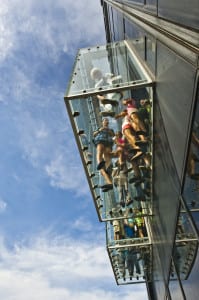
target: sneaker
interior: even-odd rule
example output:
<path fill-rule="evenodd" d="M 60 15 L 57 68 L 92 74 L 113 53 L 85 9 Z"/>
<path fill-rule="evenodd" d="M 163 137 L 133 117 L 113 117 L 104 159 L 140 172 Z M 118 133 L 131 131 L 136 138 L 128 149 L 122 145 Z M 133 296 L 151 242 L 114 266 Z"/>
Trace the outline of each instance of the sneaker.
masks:
<path fill-rule="evenodd" d="M 149 142 L 146 140 L 139 140 L 135 142 L 135 145 L 140 146 L 141 145 L 145 145 Z"/>
<path fill-rule="evenodd" d="M 109 212 L 110 217 L 113 217 L 113 213 L 114 212 L 110 211 Z"/>
<path fill-rule="evenodd" d="M 82 149 L 82 151 L 84 151 L 88 150 L 88 146 L 84 146 Z"/>
<path fill-rule="evenodd" d="M 123 213 L 122 208 L 121 210 L 120 208 L 119 213 L 122 217 Z"/>
<path fill-rule="evenodd" d="M 97 170 L 98 170 L 102 169 L 105 165 L 105 161 L 104 160 L 100 162 L 97 166 Z"/>
<path fill-rule="evenodd" d="M 79 135 L 80 135 L 84 134 L 84 130 L 82 129 L 81 129 L 76 133 Z"/>
<path fill-rule="evenodd" d="M 112 188 L 113 186 L 113 184 L 105 184 L 101 186 L 98 187 L 103 189 L 106 188 Z"/>
<path fill-rule="evenodd" d="M 106 99 L 103 99 L 102 98 L 101 103 L 105 105 L 106 104 L 110 104 L 114 106 L 118 106 L 118 101 L 109 99 L 104 98 Z"/>
<path fill-rule="evenodd" d="M 131 208 L 129 208 L 128 213 L 132 214 L 133 213 L 133 209 Z"/>
<path fill-rule="evenodd" d="M 104 117 L 108 116 L 113 117 L 115 116 L 115 112 L 111 111 L 103 111 L 99 113 L 101 114 L 100 115 Z"/>
<path fill-rule="evenodd" d="M 101 190 L 103 191 L 101 192 L 107 192 L 111 190 L 109 188 L 105 188 Z"/>
<path fill-rule="evenodd" d="M 73 117 L 76 117 L 80 115 L 80 112 L 78 111 L 74 111 L 73 113 Z"/>
<path fill-rule="evenodd" d="M 128 199 L 126 202 L 126 206 L 128 206 L 133 203 L 133 200 L 132 199 Z"/>

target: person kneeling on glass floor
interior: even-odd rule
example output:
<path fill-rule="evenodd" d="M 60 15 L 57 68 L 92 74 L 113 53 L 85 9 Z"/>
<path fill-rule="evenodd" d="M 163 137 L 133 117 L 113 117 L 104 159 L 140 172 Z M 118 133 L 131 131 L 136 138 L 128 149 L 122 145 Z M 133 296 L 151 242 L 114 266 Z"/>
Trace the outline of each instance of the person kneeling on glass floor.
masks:
<path fill-rule="evenodd" d="M 99 100 L 101 112 L 99 113 L 103 116 L 108 116 L 113 117 L 115 114 L 114 108 L 118 106 L 119 100 L 121 100 L 123 95 L 121 92 L 114 92 L 112 93 L 108 93 L 104 95 L 101 94 L 97 95 L 98 100 Z M 115 76 L 114 74 L 108 73 L 103 74 L 101 70 L 97 68 L 93 68 L 90 73 L 92 80 L 94 80 L 95 84 L 95 88 L 100 88 L 107 85 L 111 87 L 114 84 L 118 82 L 118 80 L 122 80 L 120 75 Z"/>
<path fill-rule="evenodd" d="M 96 159 L 98 164 L 97 165 L 97 170 L 100 170 L 101 175 L 104 177 L 106 184 L 100 187 L 103 188 L 104 192 L 109 190 L 113 188 L 111 176 L 112 170 L 111 154 L 113 143 L 114 132 L 113 129 L 109 128 L 109 120 L 105 117 L 102 122 L 102 127 L 101 127 L 93 133 L 94 138 L 93 141 L 96 147 Z"/>
<path fill-rule="evenodd" d="M 144 123 L 140 117 L 139 114 L 136 101 L 134 99 L 130 98 L 126 99 L 125 98 L 122 102 L 123 104 L 126 108 L 121 112 L 114 117 L 118 119 L 118 118 L 128 116 L 129 120 L 130 123 L 134 132 L 134 135 L 136 139 L 135 145 L 141 144 L 149 142 L 148 141 L 146 137 L 147 133 L 147 131 Z"/>

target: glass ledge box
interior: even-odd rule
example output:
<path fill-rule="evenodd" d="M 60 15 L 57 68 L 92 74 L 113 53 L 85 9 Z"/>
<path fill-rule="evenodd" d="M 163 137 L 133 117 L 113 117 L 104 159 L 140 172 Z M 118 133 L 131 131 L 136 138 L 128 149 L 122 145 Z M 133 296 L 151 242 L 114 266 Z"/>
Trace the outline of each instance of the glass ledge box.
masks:
<path fill-rule="evenodd" d="M 71 77 L 65 97 L 65 102 L 86 174 L 93 198 L 100 222 L 118 218 L 125 218 L 131 211 L 142 210 L 142 214 L 151 214 L 151 210 L 152 194 L 151 189 L 152 175 L 153 105 L 153 82 L 135 54 L 129 46 L 127 41 L 120 42 L 84 49 L 80 49 L 77 55 Z M 119 147 L 114 135 L 123 133 L 125 118 L 125 112 L 130 104 L 131 100 L 133 101 L 135 124 L 139 121 L 139 125 L 135 125 L 137 131 L 133 132 L 133 137 L 127 138 L 133 140 L 134 148 L 125 144 L 126 158 L 121 170 L 119 170 L 118 161 L 120 161 Z M 97 156 L 97 149 L 95 133 L 102 127 L 103 119 L 107 119 L 109 123 L 109 128 L 114 131 L 113 136 L 109 137 L 111 145 L 111 157 L 109 156 L 102 169 L 98 169 L 99 159 Z M 131 160 L 136 154 L 140 155 L 140 159 Z M 128 99 L 128 105 L 123 103 Z M 102 156 L 101 160 L 105 160 Z"/>

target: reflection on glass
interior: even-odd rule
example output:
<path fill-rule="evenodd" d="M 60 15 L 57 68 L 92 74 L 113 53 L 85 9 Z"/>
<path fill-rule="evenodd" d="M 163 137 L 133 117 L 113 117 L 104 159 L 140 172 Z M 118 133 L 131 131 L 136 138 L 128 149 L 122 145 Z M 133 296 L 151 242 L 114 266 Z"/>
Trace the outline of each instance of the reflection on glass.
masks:
<path fill-rule="evenodd" d="M 184 294 L 182 289 L 180 285 L 178 280 L 177 279 L 178 277 L 176 273 L 175 267 L 173 262 L 172 260 L 171 271 L 171 272 L 169 284 L 169 288 L 171 299 L 180 300 L 184 299 Z"/>
<path fill-rule="evenodd" d="M 189 208 L 192 209 L 198 209 L 199 207 L 199 93 L 198 93 L 194 116 L 193 125 L 191 134 L 190 145 L 188 155 L 186 173 L 185 183 L 184 188 L 184 192 L 183 194 Z"/>
<path fill-rule="evenodd" d="M 178 219 L 176 236 L 176 240 L 173 253 L 173 259 L 175 268 L 175 272 L 177 272 L 178 277 L 182 279 L 187 279 L 194 263 L 196 257 L 198 246 L 198 242 L 196 233 L 189 216 L 185 209 L 184 210 L 182 206 Z M 171 274 L 172 276 L 172 271 Z"/>
<path fill-rule="evenodd" d="M 152 38 L 146 37 L 146 60 L 148 64 L 154 72 L 155 74 L 155 70 L 156 60 L 155 61 L 156 54 L 156 43 Z"/>

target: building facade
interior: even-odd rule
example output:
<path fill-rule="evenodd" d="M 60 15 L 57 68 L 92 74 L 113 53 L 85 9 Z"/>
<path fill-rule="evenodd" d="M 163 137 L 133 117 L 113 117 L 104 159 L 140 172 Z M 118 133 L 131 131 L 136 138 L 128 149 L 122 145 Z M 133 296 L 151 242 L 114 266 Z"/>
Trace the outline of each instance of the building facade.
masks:
<path fill-rule="evenodd" d="M 186 281 L 178 274 L 176 281 L 172 281 L 172 263 L 177 273 L 179 272 L 178 265 L 180 259 L 176 253 L 176 246 L 178 249 L 178 233 L 177 228 L 181 218 L 187 215 L 198 236 L 199 181 L 198 174 L 198 161 L 199 115 L 199 91 L 198 84 L 199 24 L 198 14 L 199 8 L 199 1 L 188 1 L 141 0 L 123 1 L 102 1 L 106 31 L 107 41 L 128 40 L 136 39 L 137 43 L 133 45 L 142 62 L 155 78 L 154 109 L 154 141 L 153 206 L 154 212 L 152 233 L 153 245 L 153 256 L 158 256 L 159 260 L 153 259 L 153 270 L 154 280 L 149 288 L 153 294 L 152 299 L 164 299 L 165 295 L 170 299 L 196 299 L 198 288 L 195 279 L 197 275 L 198 257 Z"/>
<path fill-rule="evenodd" d="M 147 0 L 121 1 L 101 0 L 104 17 L 107 45 L 83 49 L 78 52 L 74 68 L 65 98 L 67 108 L 98 215 L 100 221 L 106 222 L 107 248 L 117 285 L 142 282 L 146 283 L 149 299 L 155 300 L 166 299 L 197 299 L 198 289 L 197 283 L 198 271 L 199 181 L 199 51 L 199 1 L 172 0 Z M 106 116 L 115 132 L 124 128 L 120 120 L 114 117 L 123 110 L 121 98 L 130 99 L 135 97 L 138 110 L 144 98 L 149 105 L 146 128 L 148 137 L 147 146 L 138 160 L 135 152 L 127 161 L 127 171 L 123 173 L 118 168 L 116 156 L 112 156 L 111 170 L 99 166 L 94 132 L 101 126 L 102 118 Z M 134 235 L 128 236 L 124 229 L 129 222 L 133 222 Z M 143 220 L 145 227 L 143 234 L 138 231 L 139 219 Z M 125 188 L 125 178 L 117 174 L 128 174 L 127 185 Z M 137 145 L 142 144 L 140 132 L 136 141 Z M 106 75 L 101 80 L 100 68 Z M 140 180 L 135 179 L 138 171 L 140 175 Z M 112 105 L 110 113 L 108 105 Z"/>

